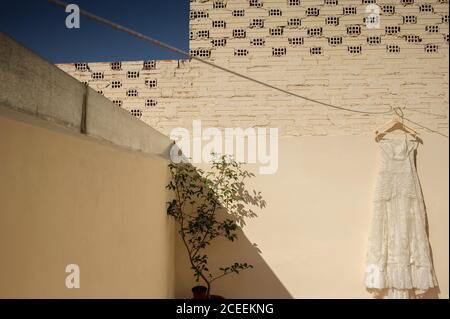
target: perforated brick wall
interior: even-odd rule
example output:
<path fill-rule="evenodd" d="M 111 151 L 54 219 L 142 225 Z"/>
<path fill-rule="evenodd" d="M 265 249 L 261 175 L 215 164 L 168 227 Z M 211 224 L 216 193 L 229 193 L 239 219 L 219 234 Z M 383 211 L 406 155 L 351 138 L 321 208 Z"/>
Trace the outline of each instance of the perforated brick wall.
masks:
<path fill-rule="evenodd" d="M 443 134 L 448 134 L 448 14 L 448 0 L 378 0 L 266 0 L 230 0 L 219 1 L 191 0 L 190 23 L 190 46 L 191 54 L 297 94 L 336 105 L 366 111 L 381 111 L 393 107 L 404 107 L 405 116 Z M 175 127 L 191 128 L 192 119 L 201 119 L 204 126 L 229 127 L 278 127 L 280 136 L 362 134 L 371 132 L 392 116 L 356 114 L 332 109 L 282 93 L 213 68 L 194 60 L 172 61 L 150 61 L 102 63 L 80 63 L 59 65 L 62 69 L 91 86 L 160 131 L 167 134 Z M 376 20 L 366 12 L 367 6 L 376 4 L 379 9 L 379 26 L 373 27 Z"/>

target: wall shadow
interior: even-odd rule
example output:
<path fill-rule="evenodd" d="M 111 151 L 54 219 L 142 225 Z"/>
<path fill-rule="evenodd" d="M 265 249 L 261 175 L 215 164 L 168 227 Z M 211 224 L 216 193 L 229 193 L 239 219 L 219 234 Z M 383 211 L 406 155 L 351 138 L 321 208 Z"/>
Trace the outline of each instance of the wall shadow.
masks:
<path fill-rule="evenodd" d="M 228 299 L 253 298 L 257 298 L 266 299 L 270 298 L 277 299 L 291 299 L 293 297 L 264 259 L 263 252 L 249 240 L 243 232 L 239 230 L 238 235 L 238 240 L 231 242 L 222 239 L 218 239 L 213 242 L 211 247 L 207 249 L 210 259 L 209 265 L 211 269 L 215 269 L 219 272 L 218 268 L 226 266 L 235 262 L 247 262 L 255 268 L 245 270 L 238 274 L 230 274 L 214 282 L 211 291 L 212 294 L 223 296 Z M 197 284 L 194 279 L 192 269 L 191 271 L 186 250 L 177 236 L 176 245 L 176 277 L 175 282 L 176 286 L 175 295 L 176 298 L 191 298 L 191 288 Z"/>
<path fill-rule="evenodd" d="M 211 295 L 220 295 L 226 298 L 293 298 L 289 292 L 269 266 L 262 256 L 261 250 L 247 238 L 242 229 L 240 228 L 236 231 L 237 239 L 231 241 L 222 236 L 216 237 L 211 241 L 211 245 L 204 249 L 202 253 L 208 255 L 208 268 L 214 277 L 223 273 L 220 269 L 230 266 L 236 263 L 246 263 L 254 267 L 240 271 L 239 274 L 231 273 L 219 279 L 211 285 Z M 176 263 L 175 278 L 175 298 L 192 298 L 191 288 L 199 284 L 204 285 L 203 280 L 195 281 L 194 272 L 191 268 L 187 251 L 178 232 L 180 224 L 176 223 L 177 235 L 175 254 Z M 223 207 L 219 208 L 215 213 L 217 220 L 233 219 L 237 225 L 245 226 L 245 221 L 258 216 L 251 210 L 246 209 L 245 205 L 258 204 L 258 199 L 249 193 L 241 180 L 238 185 L 232 184 L 239 189 L 237 196 L 242 197 L 241 208 L 233 212 L 229 212 Z M 205 183 L 194 166 L 189 164 L 182 164 L 180 171 L 190 187 L 199 190 L 197 194 L 211 191 L 210 185 Z M 202 205 L 201 200 L 207 197 L 199 196 L 194 201 L 201 201 L 189 207 L 191 212 L 197 211 L 196 205 Z M 178 194 L 183 193 L 182 189 Z"/>

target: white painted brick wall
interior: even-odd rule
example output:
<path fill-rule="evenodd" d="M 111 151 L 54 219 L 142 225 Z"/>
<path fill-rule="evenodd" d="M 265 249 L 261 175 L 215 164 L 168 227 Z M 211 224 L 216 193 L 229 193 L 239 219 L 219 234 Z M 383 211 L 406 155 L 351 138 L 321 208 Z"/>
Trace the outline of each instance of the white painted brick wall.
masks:
<path fill-rule="evenodd" d="M 191 1 L 191 10 L 208 12 L 208 18 L 190 19 L 190 32 L 195 34 L 200 30 L 209 30 L 209 39 L 190 39 L 190 49 L 206 48 L 212 51 L 209 61 L 294 93 L 335 105 L 367 111 L 379 111 L 398 106 L 405 107 L 405 117 L 448 135 L 448 70 L 448 0 L 416 0 L 410 5 L 402 5 L 400 0 L 381 0 L 379 5 L 394 4 L 396 13 L 380 15 L 381 26 L 377 29 L 369 29 L 363 23 L 366 5 L 360 0 L 340 0 L 336 6 L 325 5 L 323 0 L 302 0 L 300 6 L 287 6 L 288 0 L 262 1 L 262 8 L 249 7 L 247 0 L 228 0 L 224 9 L 213 9 L 213 1 Z M 142 120 L 166 134 L 174 127 L 191 127 L 193 119 L 201 119 L 203 126 L 231 127 L 236 126 L 279 127 L 280 136 L 361 134 L 371 132 L 388 120 L 392 116 L 368 115 L 335 110 L 282 93 L 213 68 L 194 60 L 159 60 L 155 70 L 142 70 L 143 61 L 122 62 L 122 71 L 111 71 L 109 63 L 89 63 L 90 71 L 76 71 L 73 64 L 63 64 L 58 66 L 81 81 L 85 81 L 112 100 L 121 99 L 125 109 L 142 109 Z M 361 25 L 361 35 L 349 36 L 346 32 L 348 25 Z M 250 28 L 250 21 L 254 18 L 264 18 L 264 28 Z M 312 38 L 306 31 L 312 27 L 322 27 L 322 36 Z M 399 35 L 386 35 L 385 26 L 401 26 Z M 284 26 L 283 36 L 269 36 L 269 28 Z M 272 56 L 272 47 L 286 47 L 286 55 L 279 57 Z M 232 29 L 246 29 L 246 38 L 233 39 Z M 312 17 L 304 15 L 308 7 L 320 8 L 320 16 Z M 304 45 L 290 46 L 288 39 L 293 37 L 304 37 Z M 325 19 L 329 16 L 339 17 L 339 26 L 325 25 Z M 293 28 L 287 26 L 288 18 L 301 18 L 301 26 Z M 342 36 L 342 44 L 333 46 L 327 42 L 330 36 Z M 250 46 L 250 40 L 254 38 L 264 38 L 266 44 L 260 47 Z M 343 7 L 356 6 L 357 15 L 343 15 Z M 416 24 L 403 24 L 404 15 L 416 15 Z M 92 71 L 104 71 L 104 80 L 91 80 Z M 405 35 L 418 35 L 422 40 L 418 43 L 407 43 Z M 371 36 L 380 36 L 381 44 L 369 45 L 366 39 Z M 212 47 L 212 39 L 227 39 L 224 47 Z M 127 70 L 140 71 L 138 79 L 126 79 Z M 388 44 L 398 45 L 401 53 L 390 53 L 385 49 Z M 150 89 L 145 86 L 145 79 L 157 79 L 157 87 Z M 226 28 L 212 28 L 212 20 L 226 21 Z M 315 56 L 310 54 L 310 47 L 322 47 L 323 55 Z M 438 45 L 437 53 L 425 53 L 426 44 Z M 347 47 L 361 45 L 361 54 L 350 54 Z M 245 9 L 245 17 L 232 17 L 233 9 Z M 139 97 L 126 97 L 126 89 L 138 89 Z M 421 4 L 432 4 L 433 12 L 420 12 Z M 248 49 L 248 56 L 234 56 L 235 49 Z M 111 88 L 110 83 L 113 79 L 123 81 L 120 89 Z M 270 8 L 280 9 L 283 16 L 268 16 Z M 426 26 L 438 26 L 439 31 L 433 34 L 426 30 Z M 157 106 L 145 106 L 147 98 L 157 100 Z"/>

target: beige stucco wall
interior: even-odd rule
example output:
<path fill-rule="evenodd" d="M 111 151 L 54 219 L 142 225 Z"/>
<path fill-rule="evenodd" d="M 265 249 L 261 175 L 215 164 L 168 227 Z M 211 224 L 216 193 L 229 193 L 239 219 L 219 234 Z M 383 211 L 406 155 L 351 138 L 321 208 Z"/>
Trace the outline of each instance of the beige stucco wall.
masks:
<path fill-rule="evenodd" d="M 210 262 L 219 266 L 236 261 L 248 261 L 256 267 L 237 276 L 231 275 L 216 282 L 213 292 L 231 298 L 266 298 L 270 297 L 287 298 L 370 298 L 363 285 L 365 252 L 371 220 L 371 203 L 378 165 L 378 147 L 370 133 L 360 136 L 282 138 L 279 145 L 279 169 L 275 175 L 258 175 L 249 185 L 262 191 L 268 205 L 258 218 L 249 222 L 244 235 L 236 244 L 225 242 L 214 244 Z M 449 272 L 449 204 L 448 139 L 435 135 L 423 134 L 424 145 L 419 148 L 417 160 L 418 170 L 423 190 L 429 222 L 430 239 L 436 271 L 440 287 L 439 298 L 449 298 Z M 177 297 L 189 296 L 193 282 L 183 247 L 177 243 Z M 260 254 L 250 244 L 255 242 L 259 245 Z"/>
<path fill-rule="evenodd" d="M 126 150 L 74 134 L 20 121 L 10 116 L 0 116 L 0 298 L 70 298 L 74 297 L 169 298 L 173 296 L 174 282 L 174 239 L 173 228 L 165 213 L 165 203 L 168 195 L 164 188 L 168 180 L 167 162 L 163 158 Z M 80 289 L 66 289 L 65 284 L 65 266 L 72 263 L 79 264 L 81 274 Z"/>

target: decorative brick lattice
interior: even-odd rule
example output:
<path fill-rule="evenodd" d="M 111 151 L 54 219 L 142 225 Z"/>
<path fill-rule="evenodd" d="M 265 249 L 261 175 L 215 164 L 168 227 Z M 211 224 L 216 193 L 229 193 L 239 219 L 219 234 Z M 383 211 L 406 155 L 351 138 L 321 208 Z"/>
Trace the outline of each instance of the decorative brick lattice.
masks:
<path fill-rule="evenodd" d="M 100 80 L 104 79 L 104 73 L 102 72 L 95 72 L 91 73 L 91 78 L 94 80 Z"/>
<path fill-rule="evenodd" d="M 149 88 L 156 88 L 157 86 L 157 80 L 155 79 L 146 79 L 145 81 L 145 85 Z"/>
<path fill-rule="evenodd" d="M 255 18 L 257 19 L 252 19 L 250 22 L 250 28 L 263 28 L 264 26 L 264 21 L 263 19 Z"/>
<path fill-rule="evenodd" d="M 272 48 L 272 56 L 282 56 L 286 55 L 286 49 L 285 47 L 281 48 L 277 47 L 278 48 Z"/>
<path fill-rule="evenodd" d="M 270 36 L 279 36 L 283 35 L 283 28 L 281 27 L 278 27 L 274 28 L 270 28 L 269 31 Z"/>
<path fill-rule="evenodd" d="M 400 53 L 400 47 L 399 45 L 389 44 L 390 45 L 386 45 L 386 51 L 389 53 Z"/>
<path fill-rule="evenodd" d="M 395 5 L 389 5 L 385 4 L 387 5 L 382 5 L 381 8 L 382 13 L 387 15 L 391 15 L 395 14 Z"/>
<path fill-rule="evenodd" d="M 131 115 L 135 116 L 136 117 L 141 117 L 142 115 L 142 111 L 138 109 L 131 109 L 130 111 Z"/>
<path fill-rule="evenodd" d="M 319 16 L 320 12 L 319 8 L 311 7 L 309 8 L 307 8 L 305 12 L 306 16 Z"/>
<path fill-rule="evenodd" d="M 219 20 L 215 21 L 212 21 L 212 27 L 215 28 L 225 28 L 226 26 L 226 22 L 223 20 Z"/>
<path fill-rule="evenodd" d="M 350 36 L 359 36 L 361 33 L 361 26 L 359 25 L 352 25 L 347 27 L 347 34 Z"/>
<path fill-rule="evenodd" d="M 328 25 L 338 26 L 339 24 L 339 17 L 335 16 L 329 16 L 331 17 L 326 17 L 325 19 L 325 23 Z"/>
<path fill-rule="evenodd" d="M 79 71 L 85 71 L 89 70 L 89 67 L 87 63 L 75 63 L 74 65 L 76 70 Z"/>
<path fill-rule="evenodd" d="M 237 17 L 241 17 L 245 16 L 245 10 L 243 9 L 236 9 L 238 10 L 233 10 L 232 12 L 232 16 Z"/>
<path fill-rule="evenodd" d="M 401 29 L 401 27 L 399 26 L 386 26 L 385 29 L 385 34 L 388 35 L 396 35 L 400 33 Z"/>
<path fill-rule="evenodd" d="M 122 107 L 123 103 L 122 100 L 118 99 L 116 99 L 112 101 L 116 106 L 121 107 Z"/>
<path fill-rule="evenodd" d="M 157 101 L 154 99 L 147 99 L 145 105 L 148 107 L 156 106 L 157 105 Z"/>
<path fill-rule="evenodd" d="M 416 24 L 417 22 L 417 16 L 412 15 L 408 15 L 403 17 L 403 23 L 408 24 Z"/>
<path fill-rule="evenodd" d="M 425 47 L 425 52 L 428 53 L 437 53 L 438 51 L 439 46 L 435 44 L 427 44 Z"/>
<path fill-rule="evenodd" d="M 323 31 L 322 27 L 311 27 L 313 28 L 309 28 L 307 31 L 308 36 L 315 37 L 321 36 L 322 35 L 322 31 Z"/>
<path fill-rule="evenodd" d="M 341 45 L 343 42 L 343 40 L 341 36 L 335 36 L 328 38 L 328 41 L 329 45 L 335 46 L 337 45 Z"/>
<path fill-rule="evenodd" d="M 297 27 L 301 26 L 301 18 L 296 17 L 294 18 L 289 18 L 287 24 L 290 27 Z"/>
<path fill-rule="evenodd" d="M 190 12 L 190 16 L 189 16 L 191 20 L 196 19 L 207 18 L 209 17 L 209 13 L 205 11 L 195 11 L 191 10 Z"/>
<path fill-rule="evenodd" d="M 367 37 L 367 43 L 370 45 L 376 45 L 381 44 L 381 37 L 379 36 L 371 36 Z"/>
<path fill-rule="evenodd" d="M 197 33 L 197 37 L 200 39 L 208 39 L 209 37 L 209 30 L 199 30 Z"/>
<path fill-rule="evenodd" d="M 232 32 L 233 37 L 236 38 L 244 38 L 246 37 L 246 33 L 245 29 L 234 29 Z"/>
<path fill-rule="evenodd" d="M 234 55 L 237 56 L 247 56 L 249 52 L 247 49 L 237 49 L 234 51 Z"/>
<path fill-rule="evenodd" d="M 210 29 L 231 28 L 231 37 L 238 39 L 252 36 L 247 45 L 253 47 L 264 46 L 270 38 L 280 38 L 275 45 L 283 45 L 295 46 L 304 45 L 304 37 L 316 38 L 312 44 L 316 47 L 336 46 L 343 43 L 332 40 L 336 37 L 345 42 L 346 38 L 361 38 L 358 45 L 352 45 L 353 40 L 345 44 L 352 46 L 360 45 L 365 54 L 372 54 L 375 49 L 364 51 L 364 47 L 374 46 L 383 44 L 383 36 L 389 36 L 389 41 L 398 46 L 418 44 L 426 34 L 444 34 L 438 20 L 435 25 L 430 24 L 431 20 L 427 20 L 429 25 L 423 26 L 425 33 L 404 25 L 418 23 L 418 15 L 425 14 L 432 14 L 437 15 L 443 24 L 448 24 L 448 15 L 440 9 L 436 9 L 439 3 L 446 3 L 439 0 L 420 1 L 408 0 L 385 0 L 381 1 L 367 0 L 362 0 L 358 3 L 335 0 L 325 0 L 316 4 L 310 1 L 290 0 L 248 0 L 247 8 L 234 2 L 205 0 L 193 2 L 198 5 L 191 5 L 191 11 L 194 17 L 190 24 L 193 33 L 191 47 L 193 56 L 199 56 L 202 51 L 202 57 L 211 58 L 211 51 L 206 51 L 205 43 L 199 42 L 204 39 L 213 38 L 209 43 L 210 47 L 222 53 L 218 56 L 214 50 L 214 57 L 225 58 L 225 47 L 231 47 L 227 55 L 243 55 L 238 49 L 243 49 L 242 44 L 234 41 L 227 42 L 228 35 L 222 33 L 212 34 L 205 29 L 204 19 L 211 19 Z M 371 23 L 365 7 L 372 4 L 378 5 L 381 16 L 395 16 L 395 19 L 390 17 L 381 17 L 383 34 L 372 35 L 366 24 Z M 237 18 L 246 16 L 246 9 L 250 10 L 247 28 L 242 26 L 245 21 Z M 259 54 L 271 54 L 267 51 L 249 51 L 248 55 Z M 325 15 L 322 19 L 322 26 L 315 17 L 321 16 L 322 10 Z M 262 38 L 260 31 L 252 29 L 259 29 L 266 30 L 267 34 Z M 284 22 L 280 21 L 280 16 L 287 16 Z M 205 11 L 205 3 L 209 3 L 209 9 Z M 292 29 L 298 29 L 300 33 L 296 35 Z M 210 11 L 226 7 L 226 10 Z M 407 32 L 417 32 L 417 34 L 404 34 Z M 295 52 L 286 52 L 287 57 Z M 445 38 L 440 37 L 442 42 L 446 42 Z M 420 37 L 416 41 L 413 35 Z"/>
<path fill-rule="evenodd" d="M 282 16 L 282 11 L 279 9 L 269 9 L 268 15 L 271 16 Z"/>
<path fill-rule="evenodd" d="M 255 7 L 259 8 L 263 6 L 263 2 L 259 0 L 249 0 L 249 6 L 251 7 Z"/>
<path fill-rule="evenodd" d="M 343 15 L 356 15 L 357 13 L 357 8 L 355 7 L 344 7 L 343 10 Z"/>
<path fill-rule="evenodd" d="M 139 78 L 139 72 L 137 71 L 127 71 L 127 78 L 130 79 L 134 79 Z"/>
<path fill-rule="evenodd" d="M 420 12 L 425 13 L 432 13 L 434 10 L 433 6 L 430 4 L 421 4 L 419 7 Z"/>
<path fill-rule="evenodd" d="M 217 0 L 213 2 L 213 8 L 216 9 L 226 8 L 226 2 L 219 0 Z"/>
<path fill-rule="evenodd" d="M 146 70 L 152 70 L 156 69 L 156 61 L 152 60 L 148 60 L 150 61 L 144 61 L 143 64 L 143 69 Z"/>
<path fill-rule="evenodd" d="M 128 91 L 127 89 L 126 96 L 131 97 L 137 97 L 138 95 L 138 91 L 135 89 L 129 89 Z"/>
<path fill-rule="evenodd" d="M 226 39 L 224 38 L 220 39 L 213 39 L 212 42 L 213 47 L 222 47 L 226 45 Z"/>
<path fill-rule="evenodd" d="M 303 45 L 304 43 L 304 38 L 302 37 L 295 37 L 293 38 L 289 38 L 288 41 L 290 45 L 296 46 Z"/>
<path fill-rule="evenodd" d="M 439 33 L 439 26 L 437 25 L 429 25 L 425 27 L 425 30 L 430 33 Z"/>
<path fill-rule="evenodd" d="M 251 40 L 250 39 L 250 44 L 253 46 L 264 46 L 265 44 L 265 40 L 262 38 L 255 38 Z"/>
<path fill-rule="evenodd" d="M 121 62 L 111 62 L 110 65 L 111 70 L 121 70 Z"/>
<path fill-rule="evenodd" d="M 116 81 L 112 81 L 111 83 L 111 87 L 114 88 L 121 88 L 122 86 L 122 82 L 117 80 Z"/>
<path fill-rule="evenodd" d="M 359 54 L 361 54 L 362 50 L 362 48 L 359 44 L 358 46 L 348 46 L 348 51 L 349 53 L 354 55 Z"/>
<path fill-rule="evenodd" d="M 421 40 L 420 36 L 416 35 L 406 35 L 405 38 L 406 42 L 411 43 L 418 43 L 422 42 L 422 38 Z"/>
<path fill-rule="evenodd" d="M 338 0 L 324 0 L 324 4 L 327 5 L 332 6 L 336 6 L 340 3 L 339 2 Z"/>
<path fill-rule="evenodd" d="M 310 50 L 310 54 L 313 55 L 322 55 L 323 53 L 322 47 L 311 47 Z"/>
<path fill-rule="evenodd" d="M 196 55 L 197 57 L 208 58 L 211 56 L 211 51 L 208 49 L 204 48 L 200 48 L 196 50 Z"/>

